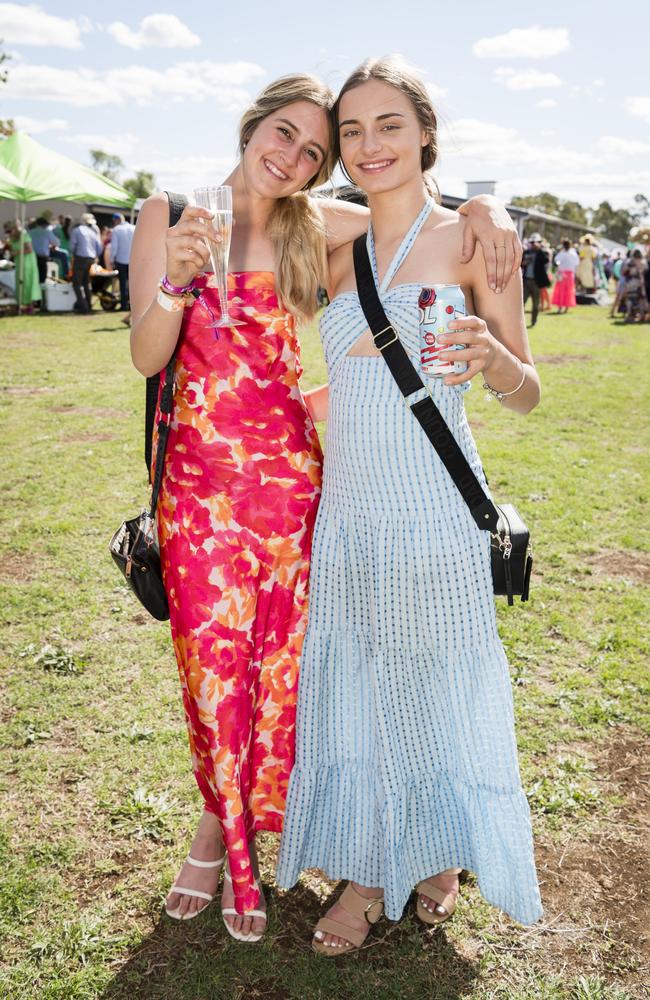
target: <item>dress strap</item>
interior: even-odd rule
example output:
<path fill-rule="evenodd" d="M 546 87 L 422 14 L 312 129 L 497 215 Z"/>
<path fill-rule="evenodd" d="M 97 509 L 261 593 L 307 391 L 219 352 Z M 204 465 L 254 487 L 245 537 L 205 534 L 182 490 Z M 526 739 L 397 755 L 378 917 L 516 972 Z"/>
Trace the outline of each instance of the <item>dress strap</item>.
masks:
<path fill-rule="evenodd" d="M 423 207 L 404 237 L 386 271 L 381 284 L 379 281 L 372 223 L 369 225 L 367 237 L 367 247 L 375 281 L 380 294 L 386 292 L 390 283 L 401 265 L 404 261 L 423 226 L 431 213 L 434 203 L 432 199 L 427 198 Z"/>

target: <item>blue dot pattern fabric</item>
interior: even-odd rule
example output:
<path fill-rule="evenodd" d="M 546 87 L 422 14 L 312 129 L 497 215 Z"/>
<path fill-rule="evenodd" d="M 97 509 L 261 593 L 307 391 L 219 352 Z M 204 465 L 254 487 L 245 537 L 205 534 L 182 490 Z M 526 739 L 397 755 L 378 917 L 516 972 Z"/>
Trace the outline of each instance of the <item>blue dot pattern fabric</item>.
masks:
<path fill-rule="evenodd" d="M 323 314 L 321 328 L 330 381 L 329 409 L 323 490 L 313 541 L 309 624 L 303 648 L 299 688 L 296 759 L 290 782 L 276 878 L 280 886 L 291 888 L 304 868 L 319 867 L 332 879 L 350 879 L 369 887 L 384 887 L 386 916 L 398 920 L 417 881 L 448 868 L 461 867 L 476 873 L 482 896 L 523 924 L 535 923 L 542 911 L 534 863 L 529 807 L 520 783 L 508 665 L 496 626 L 488 534 L 478 530 L 448 474 L 408 407 L 382 357 L 349 356 L 348 352 L 367 327 L 356 293 L 339 294 Z M 390 284 L 432 209 L 427 202 L 379 285 L 372 229 L 368 234 L 368 249 L 382 303 L 416 367 L 419 353 L 418 284 Z M 436 402 L 483 486 L 486 478 L 464 413 L 463 396 L 467 386 L 447 387 L 440 378 L 426 380 Z"/>

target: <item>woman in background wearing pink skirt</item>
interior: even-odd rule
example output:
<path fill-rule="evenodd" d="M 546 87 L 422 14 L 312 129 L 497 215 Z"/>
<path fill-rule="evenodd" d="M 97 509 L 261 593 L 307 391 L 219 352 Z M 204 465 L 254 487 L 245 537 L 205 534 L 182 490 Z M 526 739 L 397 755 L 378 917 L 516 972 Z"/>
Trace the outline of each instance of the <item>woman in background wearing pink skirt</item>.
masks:
<path fill-rule="evenodd" d="M 576 251 L 572 248 L 569 240 L 563 240 L 563 248 L 556 256 L 555 260 L 556 268 L 556 282 L 553 290 L 551 303 L 556 306 L 558 314 L 566 313 L 570 307 L 575 307 L 576 303 L 575 288 L 575 273 L 580 260 Z"/>

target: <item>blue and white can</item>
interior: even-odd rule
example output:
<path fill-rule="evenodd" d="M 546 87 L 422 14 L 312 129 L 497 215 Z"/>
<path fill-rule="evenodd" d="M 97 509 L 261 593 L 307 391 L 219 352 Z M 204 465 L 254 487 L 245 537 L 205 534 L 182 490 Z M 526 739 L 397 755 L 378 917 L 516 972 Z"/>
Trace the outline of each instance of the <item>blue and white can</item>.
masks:
<path fill-rule="evenodd" d="M 437 284 L 422 289 L 418 300 L 420 329 L 420 370 L 423 374 L 431 376 L 445 376 L 449 374 L 461 374 L 467 370 L 467 361 L 454 362 L 440 358 L 440 354 L 447 351 L 463 349 L 463 344 L 445 345 L 439 343 L 439 338 L 454 331 L 449 330 L 449 323 L 466 315 L 465 299 L 459 284 Z"/>

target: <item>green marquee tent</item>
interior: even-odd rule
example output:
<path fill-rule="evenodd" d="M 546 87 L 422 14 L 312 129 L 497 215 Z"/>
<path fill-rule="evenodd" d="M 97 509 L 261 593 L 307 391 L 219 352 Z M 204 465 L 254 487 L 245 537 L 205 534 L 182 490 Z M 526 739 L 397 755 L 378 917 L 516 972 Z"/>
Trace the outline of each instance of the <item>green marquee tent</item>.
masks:
<path fill-rule="evenodd" d="M 21 203 L 21 220 L 24 225 L 26 203 L 48 200 L 59 200 L 103 204 L 123 208 L 131 208 L 136 199 L 128 191 L 115 182 L 66 156 L 47 149 L 23 132 L 16 132 L 0 143 L 0 198 L 14 200 Z M 22 259 L 21 255 L 18 278 L 18 286 L 22 283 Z M 21 297 L 17 288 L 19 304 Z"/>
<path fill-rule="evenodd" d="M 7 168 L 0 165 L 0 199 L 7 199 L 20 200 L 20 181 Z"/>
<path fill-rule="evenodd" d="M 129 209 L 136 199 L 120 185 L 70 158 L 47 149 L 23 132 L 16 132 L 0 143 L 0 165 L 12 173 L 18 182 L 19 194 L 6 194 L 0 173 L 0 196 L 12 198 L 23 203 L 53 199 L 105 204 Z"/>

